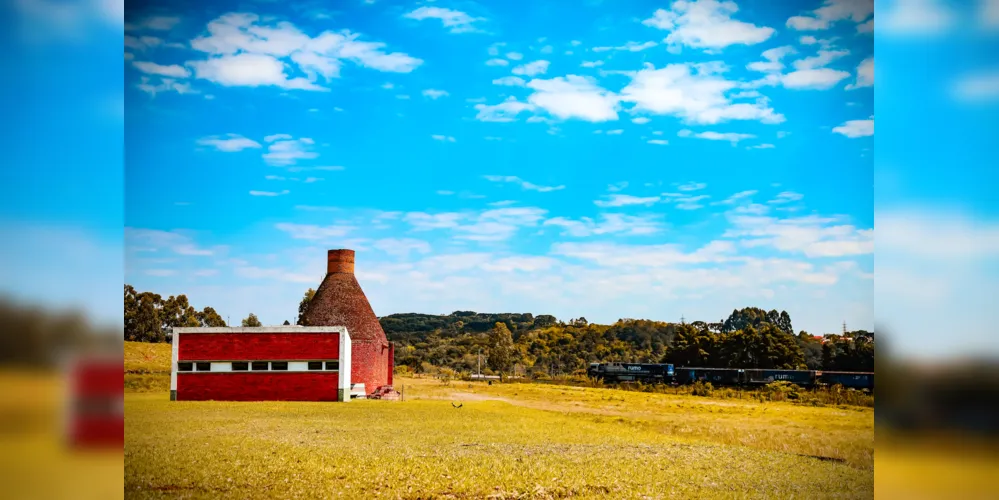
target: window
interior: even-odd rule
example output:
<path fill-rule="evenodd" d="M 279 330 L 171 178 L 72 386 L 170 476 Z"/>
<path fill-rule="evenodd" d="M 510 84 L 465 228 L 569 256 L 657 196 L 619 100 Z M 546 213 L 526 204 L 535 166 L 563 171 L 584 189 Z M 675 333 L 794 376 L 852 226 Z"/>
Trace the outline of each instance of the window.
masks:
<path fill-rule="evenodd" d="M 252 370 L 255 371 L 267 371 L 268 369 L 268 362 L 264 361 L 256 361 L 252 362 Z"/>
<path fill-rule="evenodd" d="M 271 362 L 271 370 L 284 371 L 288 370 L 288 363 L 286 362 L 280 362 L 274 361 L 276 362 Z"/>
<path fill-rule="evenodd" d="M 182 363 L 178 363 L 178 371 L 185 371 L 183 372 L 192 371 L 193 369 L 193 363 L 189 362 L 180 362 Z"/>
<path fill-rule="evenodd" d="M 311 361 L 309 362 L 308 363 L 308 370 L 322 370 L 323 368 L 323 362 L 319 361 Z"/>
<path fill-rule="evenodd" d="M 232 370 L 235 371 L 247 371 L 249 366 L 249 362 L 233 362 L 232 365 Z"/>
<path fill-rule="evenodd" d="M 196 367 L 197 371 L 201 372 L 204 371 L 211 371 L 211 364 L 208 362 L 198 362 L 197 364 L 196 362 Z"/>
<path fill-rule="evenodd" d="M 338 370 L 339 365 L 339 361 L 328 361 L 326 362 L 325 363 L 325 369 L 328 370 Z"/>

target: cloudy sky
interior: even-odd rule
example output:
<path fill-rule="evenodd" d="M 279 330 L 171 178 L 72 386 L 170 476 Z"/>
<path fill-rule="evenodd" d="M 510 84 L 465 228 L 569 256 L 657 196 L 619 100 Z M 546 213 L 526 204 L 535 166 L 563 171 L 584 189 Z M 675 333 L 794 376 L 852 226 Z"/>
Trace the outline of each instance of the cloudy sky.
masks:
<path fill-rule="evenodd" d="M 873 326 L 873 4 L 862 1 L 775 2 L 691 2 L 550 2 L 526 11 L 502 4 L 392 2 L 286 3 L 212 3 L 210 8 L 147 7 L 125 11 L 126 193 L 126 283 L 165 295 L 186 293 L 196 306 L 212 305 L 234 321 L 253 311 L 266 323 L 293 322 L 301 294 L 324 277 L 326 248 L 353 248 L 357 252 L 357 274 L 377 314 L 465 310 L 529 312 L 608 323 L 623 317 L 719 320 L 738 307 L 786 308 L 798 328 L 818 333 Z"/>

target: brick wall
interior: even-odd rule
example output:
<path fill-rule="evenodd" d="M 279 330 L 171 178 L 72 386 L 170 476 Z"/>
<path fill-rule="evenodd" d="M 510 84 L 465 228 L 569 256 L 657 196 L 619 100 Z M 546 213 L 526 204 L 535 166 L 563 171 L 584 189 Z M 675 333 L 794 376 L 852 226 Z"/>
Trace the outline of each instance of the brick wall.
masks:
<path fill-rule="evenodd" d="M 190 401 L 207 400 L 250 401 L 337 401 L 338 393 L 338 372 L 287 372 L 283 373 L 267 372 L 249 373 L 179 373 L 177 379 L 177 399 Z"/>
<path fill-rule="evenodd" d="M 389 378 L 388 374 L 389 346 L 380 342 L 353 341 L 352 346 L 352 361 L 351 382 L 355 384 L 360 383 L 365 384 L 365 390 L 368 394 L 380 387 L 389 383 Z"/>
<path fill-rule="evenodd" d="M 284 361 L 301 360 L 324 360 L 339 359 L 339 334 L 291 333 L 185 333 L 179 345 L 178 359 L 182 361 L 211 360 L 223 361 L 234 360 L 280 360 Z"/>

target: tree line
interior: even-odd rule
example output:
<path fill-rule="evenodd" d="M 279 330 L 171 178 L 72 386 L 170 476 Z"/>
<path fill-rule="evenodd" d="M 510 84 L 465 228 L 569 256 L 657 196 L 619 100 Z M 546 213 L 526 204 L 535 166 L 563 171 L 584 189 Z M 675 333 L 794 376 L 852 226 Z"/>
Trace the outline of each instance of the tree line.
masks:
<path fill-rule="evenodd" d="M 609 325 L 591 324 L 583 317 L 562 321 L 551 315 L 534 315 L 530 313 L 483 313 L 471 311 L 456 311 L 447 315 L 410 313 L 394 314 L 378 318 L 388 338 L 396 345 L 396 366 L 406 366 L 417 372 L 446 367 L 462 372 L 513 373 L 528 375 L 581 373 L 591 362 L 626 362 L 669 363 L 679 366 L 874 371 L 874 333 L 861 330 L 817 337 L 804 331 L 795 333 L 788 312 L 748 307 L 734 310 L 728 317 L 715 322 L 666 322 L 626 318 Z M 138 292 L 125 284 L 125 339 L 152 342 L 165 341 L 168 328 L 182 326 L 227 326 L 225 322 L 212 307 L 196 310 L 184 295 L 163 297 L 150 292 Z M 301 319 L 316 291 L 310 287 L 300 299 L 296 324 L 303 324 Z M 241 321 L 242 326 L 261 326 L 259 319 L 252 313 Z"/>
<path fill-rule="evenodd" d="M 186 295 L 169 296 L 165 299 L 159 294 L 151 292 L 138 292 L 130 285 L 124 284 L 124 339 L 129 341 L 152 342 L 166 342 L 171 328 L 178 327 L 226 327 L 227 323 L 214 308 L 207 306 L 200 310 L 191 305 Z M 251 313 L 240 322 L 243 327 L 263 326 L 256 315 Z"/>

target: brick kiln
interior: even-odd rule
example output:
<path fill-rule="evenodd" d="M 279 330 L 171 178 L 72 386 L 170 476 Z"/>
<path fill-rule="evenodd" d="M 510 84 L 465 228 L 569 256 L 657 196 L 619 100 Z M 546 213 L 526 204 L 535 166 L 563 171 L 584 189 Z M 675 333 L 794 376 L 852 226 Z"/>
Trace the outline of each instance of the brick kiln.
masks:
<path fill-rule="evenodd" d="M 364 384 L 364 391 L 372 397 L 393 399 L 397 393 L 391 390 L 394 358 L 394 346 L 388 340 L 354 274 L 355 251 L 346 249 L 328 250 L 327 273 L 302 316 L 303 324 L 311 327 L 326 326 L 345 326 L 350 333 L 352 358 L 351 380 L 353 384 Z"/>

